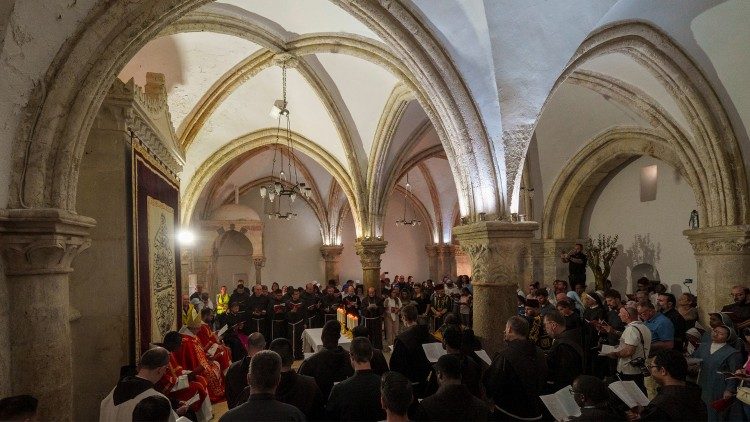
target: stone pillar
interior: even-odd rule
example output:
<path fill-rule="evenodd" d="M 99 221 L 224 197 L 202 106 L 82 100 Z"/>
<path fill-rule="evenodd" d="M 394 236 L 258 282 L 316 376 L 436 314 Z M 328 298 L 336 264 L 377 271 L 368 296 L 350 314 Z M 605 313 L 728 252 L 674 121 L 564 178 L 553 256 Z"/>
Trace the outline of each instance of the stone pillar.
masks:
<path fill-rule="evenodd" d="M 424 246 L 428 257 L 429 277 L 436 283 L 441 280 L 442 276 L 440 276 L 439 251 L 439 245 L 431 244 Z"/>
<path fill-rule="evenodd" d="M 531 280 L 531 241 L 538 224 L 533 222 L 484 221 L 465 225 L 456 226 L 453 231 L 463 251 L 470 257 L 472 264 L 472 279 L 474 302 L 474 320 L 473 327 L 476 333 L 482 340 L 484 348 L 491 356 L 502 344 L 504 325 L 508 318 L 516 314 L 516 291 L 519 285 L 528 285 Z"/>
<path fill-rule="evenodd" d="M 358 240 L 355 244 L 356 253 L 360 258 L 363 270 L 363 278 L 364 290 L 367 291 L 370 287 L 374 287 L 379 296 L 381 291 L 380 280 L 380 272 L 381 256 L 385 251 L 388 242 L 383 240 Z"/>
<path fill-rule="evenodd" d="M 5 263 L 9 297 L 10 315 L 17 319 L 9 328 L 11 351 L 11 379 L 4 382 L 11 382 L 13 394 L 31 394 L 40 400 L 39 420 L 72 420 L 72 368 L 71 339 L 69 319 L 69 275 L 72 271 L 71 264 L 75 257 L 90 246 L 89 230 L 97 223 L 92 219 L 59 209 L 15 209 L 11 210 L 0 210 L 0 251 Z"/>
<path fill-rule="evenodd" d="M 557 279 L 568 281 L 568 264 L 563 263 L 560 256 L 563 251 L 567 252 L 573 249 L 575 243 L 585 243 L 576 239 L 544 239 L 541 246 L 542 278 L 533 280 L 539 282 L 549 287 Z M 589 285 L 592 282 L 588 281 Z"/>
<path fill-rule="evenodd" d="M 442 279 L 446 275 L 450 276 L 453 281 L 457 278 L 456 270 L 455 255 L 455 247 L 451 245 L 444 244 L 439 246 L 439 279 Z"/>
<path fill-rule="evenodd" d="M 262 268 L 265 264 L 266 260 L 265 256 L 253 256 L 253 260 L 255 271 L 255 284 L 258 285 L 262 284 L 262 277 L 261 272 Z"/>
<path fill-rule="evenodd" d="M 696 294 L 699 298 L 699 308 L 701 319 L 701 323 L 707 326 L 708 312 L 720 310 L 724 305 L 731 303 L 730 293 L 732 285 L 750 285 L 750 225 L 724 226 L 686 230 L 682 233 L 687 236 L 693 248 L 697 264 L 697 285 Z"/>
<path fill-rule="evenodd" d="M 343 245 L 323 245 L 320 249 L 321 254 L 325 262 L 325 279 L 322 285 L 327 286 L 328 281 L 333 279 L 339 282 L 340 275 L 340 257 L 344 248 Z"/>

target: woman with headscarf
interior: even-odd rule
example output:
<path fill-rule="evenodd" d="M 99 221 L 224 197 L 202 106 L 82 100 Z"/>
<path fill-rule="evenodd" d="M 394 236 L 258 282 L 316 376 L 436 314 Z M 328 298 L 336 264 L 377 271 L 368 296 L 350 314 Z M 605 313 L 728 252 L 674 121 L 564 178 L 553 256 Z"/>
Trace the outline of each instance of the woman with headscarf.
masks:
<path fill-rule="evenodd" d="M 584 359 L 584 369 L 586 373 L 602 377 L 607 375 L 608 361 L 607 357 L 598 360 L 598 354 L 601 336 L 597 328 L 606 317 L 606 310 L 600 297 L 596 292 L 584 292 L 581 296 L 584 305 L 583 318 L 585 322 L 584 326 L 582 342 L 585 354 Z"/>
<path fill-rule="evenodd" d="M 746 349 L 744 342 L 737 334 L 733 323 L 728 313 L 724 312 L 714 312 L 709 314 L 709 323 L 710 327 L 702 334 L 701 343 L 711 342 L 711 329 L 717 326 L 724 325 L 730 329 L 731 335 L 730 334 L 731 339 L 729 343 L 732 347 L 739 351 L 744 357 L 744 352 Z"/>
<path fill-rule="evenodd" d="M 735 394 L 738 383 L 737 379 L 728 377 L 722 373 L 733 373 L 741 367 L 742 361 L 740 352 L 730 345 L 736 340 L 733 329 L 726 325 L 721 324 L 711 328 L 710 333 L 710 341 L 703 341 L 692 356 L 702 360 L 699 364 L 700 370 L 698 377 L 698 383 L 702 391 L 702 399 L 707 404 L 708 421 L 735 420 L 741 420 L 741 407 L 736 401 L 723 411 L 716 410 L 712 405 L 715 401 L 730 398 Z"/>

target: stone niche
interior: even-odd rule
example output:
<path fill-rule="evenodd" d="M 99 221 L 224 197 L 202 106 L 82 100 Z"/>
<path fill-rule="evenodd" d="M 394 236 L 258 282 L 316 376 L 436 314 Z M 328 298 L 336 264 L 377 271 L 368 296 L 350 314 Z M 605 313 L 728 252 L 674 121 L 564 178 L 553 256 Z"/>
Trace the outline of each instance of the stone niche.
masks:
<path fill-rule="evenodd" d="M 116 79 L 97 116 L 87 139 L 84 156 L 80 165 L 77 194 L 77 213 L 97 219 L 97 226 L 91 230 L 91 248 L 77 258 L 70 279 L 71 330 L 73 366 L 73 420 L 97 420 L 99 411 L 99 403 L 107 395 L 118 379 L 121 366 L 134 364 L 133 313 L 133 283 L 134 274 L 131 196 L 131 157 L 132 143 L 137 142 L 140 151 L 146 153 L 176 180 L 184 162 L 184 157 L 178 148 L 167 105 L 163 74 L 148 73 L 146 86 L 137 87 L 132 80 L 125 84 Z"/>

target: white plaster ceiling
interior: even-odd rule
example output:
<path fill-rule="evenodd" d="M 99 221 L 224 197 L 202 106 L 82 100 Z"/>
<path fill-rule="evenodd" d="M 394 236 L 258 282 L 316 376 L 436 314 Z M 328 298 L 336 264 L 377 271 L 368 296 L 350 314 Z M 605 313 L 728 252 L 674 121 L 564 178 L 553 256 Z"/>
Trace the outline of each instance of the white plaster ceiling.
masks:
<path fill-rule="evenodd" d="M 458 199 L 457 193 L 451 170 L 447 159 L 435 157 L 429 159 L 424 162 L 434 182 L 437 194 L 441 216 L 443 232 L 443 242 L 449 243 L 452 236 L 452 229 L 455 216 L 453 215 Z"/>
<path fill-rule="evenodd" d="M 203 33 L 183 33 L 159 37 L 146 44 L 121 71 L 118 76 L 124 83 L 133 77 L 137 86 L 143 86 L 146 81 L 146 72 L 164 73 L 170 111 L 175 129 L 179 128 L 185 117 L 209 88 L 226 72 L 243 59 L 249 56 L 260 48 L 257 44 L 229 35 L 205 32 Z"/>
<path fill-rule="evenodd" d="M 650 71 L 627 55 L 622 53 L 610 53 L 589 60 L 582 64 L 580 68 L 608 75 L 634 86 L 639 89 L 652 98 L 669 113 L 672 118 L 681 126 L 682 130 L 688 133 L 690 126 L 685 116 L 681 111 L 674 98 Z"/>
<path fill-rule="evenodd" d="M 290 32 L 301 34 L 320 32 L 344 32 L 356 34 L 371 38 L 380 40 L 380 38 L 362 23 L 328 0 L 222 0 L 216 3 L 231 4 L 262 16 L 272 21 L 276 22 Z"/>
<path fill-rule="evenodd" d="M 316 56 L 332 79 L 337 82 L 337 87 L 346 106 L 353 118 L 365 152 L 369 158 L 374 136 L 380 116 L 392 90 L 399 80 L 387 70 L 375 64 L 356 57 L 338 54 L 318 54 Z"/>
<path fill-rule="evenodd" d="M 191 178 L 195 168 L 224 145 L 237 138 L 260 129 L 277 127 L 277 121 L 269 116 L 271 105 L 282 96 L 281 79 L 281 69 L 277 67 L 270 67 L 247 81 L 228 97 L 211 116 L 187 151 L 187 162 L 183 174 L 183 183 Z M 341 141 L 330 117 L 320 99 L 311 87 L 295 69 L 287 69 L 287 96 L 290 113 L 291 129 L 316 143 L 333 155 L 342 165 L 346 165 L 346 158 Z"/>
<path fill-rule="evenodd" d="M 413 136 L 418 135 L 417 130 L 428 121 L 428 118 L 423 110 L 416 100 L 409 102 L 398 126 L 394 132 L 391 145 L 386 156 L 387 162 L 392 162 L 397 158 L 397 154 L 401 152 L 405 145 Z M 421 138 L 415 143 L 411 150 L 413 152 L 421 151 L 435 144 L 436 140 L 438 145 L 440 142 L 434 130 L 431 126 L 429 130 L 435 133 L 434 139 L 429 138 L 426 134 L 422 134 Z"/>
<path fill-rule="evenodd" d="M 617 102 L 587 88 L 569 83 L 564 83 L 549 100 L 539 121 L 536 129 L 537 157 L 530 157 L 531 160 L 538 160 L 541 176 L 541 186 L 532 186 L 536 191 L 543 193 L 542 198 L 546 198 L 555 180 L 565 164 L 582 148 L 598 134 L 615 126 L 633 126 L 650 127 L 650 123 L 641 117 L 636 112 Z M 536 194 L 535 201 L 540 197 Z"/>

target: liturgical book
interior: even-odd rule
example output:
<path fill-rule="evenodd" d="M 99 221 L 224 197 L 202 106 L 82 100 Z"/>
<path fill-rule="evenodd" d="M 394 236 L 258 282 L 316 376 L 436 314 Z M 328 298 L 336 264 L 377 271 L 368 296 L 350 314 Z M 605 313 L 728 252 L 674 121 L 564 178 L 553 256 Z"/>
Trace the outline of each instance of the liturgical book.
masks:
<path fill-rule="evenodd" d="M 650 402 L 649 400 L 635 382 L 631 381 L 618 381 L 610 384 L 609 389 L 613 391 L 630 409 L 638 406 L 647 406 Z"/>
<path fill-rule="evenodd" d="M 576 417 L 581 415 L 580 407 L 578 405 L 575 401 L 571 392 L 571 386 L 569 385 L 552 394 L 539 396 L 556 421 L 566 421 L 575 416 Z"/>
<path fill-rule="evenodd" d="M 427 358 L 430 363 L 436 363 L 441 356 L 447 354 L 446 350 L 443 347 L 442 343 L 436 342 L 428 343 L 422 344 L 425 354 Z"/>

